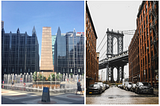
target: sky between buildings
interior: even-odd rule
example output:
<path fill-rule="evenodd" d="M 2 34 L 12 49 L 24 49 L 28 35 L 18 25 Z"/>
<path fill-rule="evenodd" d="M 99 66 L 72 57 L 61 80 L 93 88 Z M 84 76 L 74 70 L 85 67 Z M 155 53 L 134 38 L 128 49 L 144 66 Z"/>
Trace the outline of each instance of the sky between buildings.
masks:
<path fill-rule="evenodd" d="M 20 33 L 24 33 L 27 32 L 29 36 L 31 36 L 33 27 L 35 26 L 36 31 L 38 39 L 39 45 L 39 57 L 41 53 L 42 31 L 42 27 L 48 26 L 46 27 L 51 27 L 52 31 L 52 35 L 55 35 L 57 32 L 59 26 L 60 28 L 62 33 L 65 33 L 69 31 L 73 31 L 75 27 L 76 32 L 84 32 L 84 2 L 82 1 L 1 1 L 1 20 L 4 21 L 4 29 L 6 33 L 9 33 L 11 31 L 12 33 L 16 33 L 18 28 L 20 29 Z"/>
<path fill-rule="evenodd" d="M 93 1 L 89 0 L 88 3 L 89 8 L 90 12 L 94 25 L 98 37 L 97 42 L 97 51 L 100 51 L 100 60 L 106 57 L 106 55 L 102 55 L 106 49 L 107 48 L 105 43 L 107 41 L 105 40 L 101 41 L 106 33 L 108 27 L 111 32 L 111 28 L 112 30 L 117 32 L 117 30 L 126 32 L 126 30 L 136 30 L 136 20 L 138 12 L 138 9 L 142 1 L 103 1 Z M 123 51 L 128 50 L 128 47 L 133 36 L 133 35 L 124 34 L 123 42 L 124 41 L 123 47 Z M 129 68 L 128 64 L 124 69 L 126 74 L 125 73 L 125 77 L 129 76 L 129 71 L 128 73 Z M 117 75 L 115 70 L 114 73 L 114 79 L 117 79 Z M 104 48 L 101 51 L 101 49 L 104 44 L 105 44 Z M 104 71 L 107 69 L 103 69 Z M 99 44 L 100 46 L 98 49 Z M 106 36 L 105 39 L 107 39 Z M 99 73 L 101 72 L 100 70 Z M 101 42 L 101 45 L 100 44 Z"/>

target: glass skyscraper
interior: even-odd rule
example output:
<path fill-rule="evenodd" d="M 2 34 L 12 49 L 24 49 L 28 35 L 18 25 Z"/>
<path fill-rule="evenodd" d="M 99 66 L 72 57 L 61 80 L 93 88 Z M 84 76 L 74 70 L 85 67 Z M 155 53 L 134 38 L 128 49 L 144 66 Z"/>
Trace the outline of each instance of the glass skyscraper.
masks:
<path fill-rule="evenodd" d="M 6 34 L 3 27 L 2 29 L 2 50 L 1 48 L 2 56 L 2 78 L 4 74 L 18 74 L 23 73 L 21 74 L 27 73 L 31 74 L 30 73 L 35 71 L 39 71 L 39 46 L 37 37 L 35 29 L 35 26 L 32 31 L 32 36 L 30 36 L 26 33 L 28 32 L 22 33 L 21 34 L 19 29 L 18 28 L 17 33 L 11 33 L 13 32 L 7 33 Z"/>
<path fill-rule="evenodd" d="M 66 73 L 71 74 L 83 74 L 84 72 L 84 33 L 78 32 L 76 34 L 76 31 L 67 32 L 65 35 L 61 34 L 61 32 L 60 28 L 58 28 L 57 35 L 55 43 L 54 58 L 54 71 L 58 73 L 60 72 L 61 74 Z"/>
<path fill-rule="evenodd" d="M 54 48 L 56 37 L 56 35 L 52 35 L 52 52 L 53 64 L 54 66 Z"/>

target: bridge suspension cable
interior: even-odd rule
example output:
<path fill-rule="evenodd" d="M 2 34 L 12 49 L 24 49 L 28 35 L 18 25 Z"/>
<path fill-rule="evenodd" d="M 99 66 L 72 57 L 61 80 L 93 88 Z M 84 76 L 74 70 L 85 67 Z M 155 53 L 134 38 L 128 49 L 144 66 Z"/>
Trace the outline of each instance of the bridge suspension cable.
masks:
<path fill-rule="evenodd" d="M 105 34 L 102 40 L 97 49 L 98 51 L 98 49 L 102 43 L 106 35 L 107 34 Z"/>
<path fill-rule="evenodd" d="M 100 58 L 101 59 L 106 52 L 108 50 L 105 50 Z"/>
<path fill-rule="evenodd" d="M 134 29 L 130 30 L 120 30 L 119 31 L 122 32 L 123 31 L 123 34 L 128 35 L 134 35 L 135 31 Z M 105 32 L 105 36 L 104 34 L 103 38 L 97 48 L 97 50 L 100 48 L 100 51 L 98 52 L 102 52 L 101 51 L 104 47 L 107 42 L 107 39 L 106 41 L 101 48 L 100 47 L 103 41 L 104 41 L 106 34 Z M 105 54 L 107 51 L 106 49 L 101 56 L 100 58 L 103 58 Z M 112 45 L 114 46 L 117 42 L 117 41 Z M 113 30 L 115 31 L 114 32 L 118 31 L 118 30 Z"/>
<path fill-rule="evenodd" d="M 103 52 L 102 56 L 99 58 L 102 58 L 103 57 L 107 50 L 105 50 L 105 52 Z M 117 42 L 117 41 L 112 45 L 114 46 Z M 107 41 L 106 40 L 106 42 L 107 42 Z M 103 47 L 102 46 L 102 48 L 103 48 Z"/>

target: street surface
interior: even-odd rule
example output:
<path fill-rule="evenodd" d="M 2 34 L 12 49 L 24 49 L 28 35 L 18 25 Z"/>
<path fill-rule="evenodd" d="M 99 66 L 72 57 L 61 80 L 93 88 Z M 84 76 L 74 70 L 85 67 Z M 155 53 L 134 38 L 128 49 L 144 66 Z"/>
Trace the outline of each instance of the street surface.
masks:
<path fill-rule="evenodd" d="M 86 95 L 86 104 L 158 104 L 159 102 L 159 97 L 157 95 L 153 94 L 154 95 L 146 94 L 137 94 L 133 92 L 124 90 L 117 87 L 111 87 L 105 91 L 101 94 L 93 95 Z"/>
<path fill-rule="evenodd" d="M 84 104 L 84 95 L 78 94 L 77 95 L 74 93 L 60 93 L 56 94 L 50 93 L 50 101 L 49 103 L 41 102 L 42 96 L 42 92 L 31 92 L 23 91 L 13 90 L 9 90 L 1 89 L 1 104 Z"/>

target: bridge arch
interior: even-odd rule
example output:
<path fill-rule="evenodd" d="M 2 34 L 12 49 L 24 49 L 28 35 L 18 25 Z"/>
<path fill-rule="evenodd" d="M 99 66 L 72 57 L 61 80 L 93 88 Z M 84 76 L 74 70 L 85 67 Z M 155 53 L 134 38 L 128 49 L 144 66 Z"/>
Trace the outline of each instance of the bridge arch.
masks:
<path fill-rule="evenodd" d="M 107 54 L 114 55 L 113 54 L 115 53 L 113 53 L 114 39 L 118 40 L 117 41 L 117 54 L 121 53 L 122 51 L 123 53 L 123 36 L 124 36 L 123 32 L 121 33 L 120 34 L 118 30 L 118 32 L 113 32 L 113 28 L 112 31 L 108 31 L 110 30 L 108 28 L 106 34 L 107 32 Z M 111 57 L 109 55 L 107 56 Z"/>
<path fill-rule="evenodd" d="M 123 36 L 124 36 L 123 32 L 119 33 L 119 31 L 115 32 L 113 32 L 113 28 L 110 32 L 108 28 L 106 34 L 107 32 L 107 57 L 108 59 L 114 57 L 114 56 L 123 52 Z M 109 76 L 111 78 L 111 82 L 115 81 L 119 82 L 120 80 L 120 67 L 116 65 L 119 65 L 117 64 L 113 66 L 111 66 L 111 70 L 109 70 L 109 63 L 108 61 L 106 68 L 107 68 L 106 72 L 107 70 L 107 80 L 109 80 Z M 117 77 L 117 80 L 114 78 Z"/>

